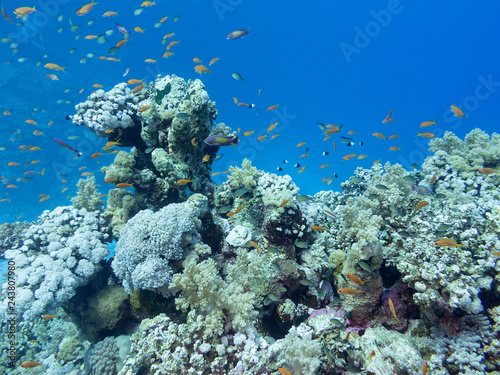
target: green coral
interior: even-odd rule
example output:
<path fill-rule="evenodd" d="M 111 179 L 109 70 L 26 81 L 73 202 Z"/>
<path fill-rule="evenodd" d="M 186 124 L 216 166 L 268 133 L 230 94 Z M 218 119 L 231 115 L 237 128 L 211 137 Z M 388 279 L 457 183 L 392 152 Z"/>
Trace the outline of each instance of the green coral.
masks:
<path fill-rule="evenodd" d="M 101 195 L 98 190 L 98 186 L 94 176 L 89 176 L 85 179 L 80 179 L 77 184 L 78 189 L 76 197 L 73 197 L 71 200 L 74 207 L 78 209 L 85 208 L 89 211 L 94 211 L 100 208 L 100 206 L 105 205 Z"/>

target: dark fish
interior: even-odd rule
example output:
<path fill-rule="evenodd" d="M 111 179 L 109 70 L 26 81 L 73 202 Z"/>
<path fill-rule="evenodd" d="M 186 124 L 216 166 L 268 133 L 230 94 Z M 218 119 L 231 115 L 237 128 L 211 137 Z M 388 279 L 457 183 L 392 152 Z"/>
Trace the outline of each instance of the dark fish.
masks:
<path fill-rule="evenodd" d="M 346 370 L 350 372 L 357 373 L 361 373 L 365 370 L 363 370 L 357 367 L 350 365 L 346 365 L 345 370 Z"/>
<path fill-rule="evenodd" d="M 388 189 L 385 185 L 381 184 L 379 184 L 375 185 L 376 188 L 382 190 L 388 190 Z"/>
<path fill-rule="evenodd" d="M 192 117 L 193 116 L 189 114 L 184 112 L 178 112 L 175 117 L 178 119 L 183 120 L 187 119 Z"/>
<path fill-rule="evenodd" d="M 330 303 L 331 306 L 333 306 L 341 304 L 343 300 L 340 298 L 337 298 L 333 299 Z"/>
<path fill-rule="evenodd" d="M 363 146 L 364 144 L 361 140 L 359 143 L 360 146 Z"/>
<path fill-rule="evenodd" d="M 337 173 L 334 173 L 334 177 L 337 178 L 338 178 L 338 177 Z"/>
<path fill-rule="evenodd" d="M 279 167 L 277 167 L 277 171 L 283 171 L 283 168 Z"/>
<path fill-rule="evenodd" d="M 283 160 L 284 165 L 285 164 L 289 162 L 287 160 Z"/>
<path fill-rule="evenodd" d="M 359 260 L 361 261 L 358 261 L 357 265 L 366 271 L 372 274 L 375 274 L 375 272 L 374 270 L 369 263 L 363 260 Z"/>
<path fill-rule="evenodd" d="M 292 323 L 294 326 L 298 326 L 303 322 L 307 320 L 309 318 L 310 314 L 306 314 L 299 316 L 294 319 Z"/>
<path fill-rule="evenodd" d="M 428 195 L 432 193 L 432 190 L 427 187 L 423 185 L 416 185 L 412 184 L 411 186 L 411 190 L 416 192 L 420 195 Z"/>
<path fill-rule="evenodd" d="M 221 146 L 238 145 L 239 141 L 239 136 L 234 137 L 232 136 L 217 135 L 214 135 L 207 137 L 204 141 L 205 144 L 212 146 Z"/>
<path fill-rule="evenodd" d="M 241 30 L 237 30 L 233 31 L 227 35 L 226 39 L 228 40 L 232 40 L 237 39 L 249 34 L 249 29 L 239 29 Z"/>
<path fill-rule="evenodd" d="M 399 231 L 398 234 L 400 236 L 404 238 L 408 238 L 412 236 L 411 235 L 409 232 L 402 230 L 403 231 Z"/>
<path fill-rule="evenodd" d="M 236 197 L 240 197 L 245 194 L 245 193 L 249 191 L 249 189 L 247 188 L 240 188 L 236 190 L 234 194 Z"/>
<path fill-rule="evenodd" d="M 326 151 L 325 151 L 321 154 L 324 156 L 326 156 L 330 153 Z"/>
<path fill-rule="evenodd" d="M 82 153 L 70 146 L 66 143 L 60 139 L 58 138 L 53 138 L 54 141 L 60 145 L 68 149 L 77 153 L 78 157 L 81 157 L 82 155 Z"/>
<path fill-rule="evenodd" d="M 350 142 L 346 143 L 346 146 L 353 146 L 354 144 L 354 142 Z"/>
<path fill-rule="evenodd" d="M 295 168 L 299 168 L 301 165 L 298 163 L 297 162 L 294 166 Z"/>
<path fill-rule="evenodd" d="M 416 163 L 412 163 L 410 166 L 415 169 L 419 168 L 418 167 L 418 164 Z"/>

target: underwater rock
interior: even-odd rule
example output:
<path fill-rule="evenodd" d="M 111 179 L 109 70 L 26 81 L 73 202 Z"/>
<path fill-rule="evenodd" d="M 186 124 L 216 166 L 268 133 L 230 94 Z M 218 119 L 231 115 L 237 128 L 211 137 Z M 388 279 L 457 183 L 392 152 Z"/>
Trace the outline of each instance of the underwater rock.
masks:
<path fill-rule="evenodd" d="M 82 316 L 86 330 L 90 331 L 112 330 L 124 318 L 129 311 L 128 295 L 121 286 L 107 286 L 89 298 L 88 307 L 82 312 Z"/>

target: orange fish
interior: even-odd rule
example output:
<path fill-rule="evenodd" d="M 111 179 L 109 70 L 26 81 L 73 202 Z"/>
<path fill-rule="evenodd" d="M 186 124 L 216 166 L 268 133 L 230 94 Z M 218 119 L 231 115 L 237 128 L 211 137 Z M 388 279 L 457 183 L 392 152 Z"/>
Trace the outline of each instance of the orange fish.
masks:
<path fill-rule="evenodd" d="M 16 162 L 8 162 L 7 165 L 10 166 L 19 166 L 20 164 Z"/>
<path fill-rule="evenodd" d="M 298 143 L 296 147 L 301 147 L 307 144 L 306 142 L 300 142 L 302 143 Z"/>
<path fill-rule="evenodd" d="M 167 45 L 166 50 L 168 51 L 175 45 L 179 44 L 181 42 L 179 41 L 172 41 Z"/>
<path fill-rule="evenodd" d="M 193 57 L 193 62 L 201 64 L 202 61 L 198 58 L 196 56 L 194 59 Z M 235 100 L 235 104 L 237 101 L 238 100 Z M 234 99 L 236 99 L 235 97 Z"/>
<path fill-rule="evenodd" d="M 25 120 L 26 123 L 33 125 L 37 125 L 37 122 L 33 120 L 29 119 Z"/>
<path fill-rule="evenodd" d="M 93 173 L 91 172 L 84 172 L 80 174 L 82 175 L 81 176 L 87 177 L 93 175 Z"/>
<path fill-rule="evenodd" d="M 307 153 L 305 154 L 301 154 L 300 157 L 301 158 L 309 157 L 311 155 Z"/>
<path fill-rule="evenodd" d="M 325 231 L 326 229 L 325 227 L 319 226 L 311 226 L 311 229 L 315 231 Z"/>
<path fill-rule="evenodd" d="M 194 182 L 193 181 L 192 179 L 191 181 L 189 176 L 188 179 L 180 179 L 176 181 L 176 184 L 181 185 L 181 186 L 186 184 L 190 182 Z"/>
<path fill-rule="evenodd" d="M 210 61 L 209 66 L 213 65 L 214 64 L 218 61 L 221 60 L 217 57 L 214 58 Z"/>
<path fill-rule="evenodd" d="M 422 368 L 422 375 L 426 375 L 427 370 L 427 366 L 428 366 L 426 361 L 424 361 Z"/>
<path fill-rule="evenodd" d="M 340 128 L 334 125 L 330 125 L 332 126 L 326 130 L 324 134 L 328 136 L 329 135 L 331 135 L 336 134 L 340 132 Z"/>
<path fill-rule="evenodd" d="M 365 158 L 369 156 L 365 154 L 362 154 L 358 156 L 357 159 L 360 160 L 361 160 Z"/>
<path fill-rule="evenodd" d="M 394 139 L 398 138 L 401 136 L 399 135 L 392 135 L 387 138 L 391 140 Z"/>
<path fill-rule="evenodd" d="M 196 142 L 196 138 L 194 138 L 196 137 L 192 138 L 191 143 L 194 147 L 198 147 L 198 143 Z"/>
<path fill-rule="evenodd" d="M 304 172 L 305 170 L 305 166 L 303 166 L 298 172 L 299 174 Z"/>
<path fill-rule="evenodd" d="M 275 129 L 278 124 L 279 124 L 276 120 L 276 122 L 272 124 L 268 127 L 267 132 L 269 132 Z"/>
<path fill-rule="evenodd" d="M 389 297 L 388 301 L 389 299 L 389 306 L 392 313 L 398 323 L 399 323 L 399 320 L 396 314 L 395 310 L 394 305 L 391 299 Z"/>
<path fill-rule="evenodd" d="M 20 365 L 21 367 L 26 368 L 33 368 L 38 366 L 42 364 L 41 362 L 29 361 L 30 362 L 25 362 Z"/>
<path fill-rule="evenodd" d="M 426 121 L 422 122 L 419 126 L 422 127 L 427 127 L 437 124 L 437 122 L 435 121 Z"/>
<path fill-rule="evenodd" d="M 104 180 L 104 183 L 111 183 L 117 180 L 117 178 L 108 178 Z"/>
<path fill-rule="evenodd" d="M 339 292 L 343 294 L 357 294 L 361 292 L 357 291 L 347 288 L 340 288 L 342 289 L 338 289 L 338 293 Z"/>
<path fill-rule="evenodd" d="M 426 132 L 422 133 L 417 133 L 417 136 L 420 136 L 424 138 L 435 138 L 435 134 L 429 132 Z"/>
<path fill-rule="evenodd" d="M 90 2 L 92 3 L 87 4 L 83 6 L 79 9 L 76 12 L 77 15 L 80 16 L 86 15 L 88 13 L 92 10 L 93 6 L 97 4 L 98 3 L 94 3 L 93 0 Z"/>
<path fill-rule="evenodd" d="M 330 139 L 332 138 L 330 136 L 326 136 L 323 140 L 323 142 L 325 142 L 329 140 Z"/>
<path fill-rule="evenodd" d="M 377 138 L 386 140 L 386 135 L 385 137 L 382 133 L 376 132 L 375 132 L 371 134 Z"/>
<path fill-rule="evenodd" d="M 491 174 L 498 173 L 498 170 L 495 170 L 491 168 L 483 168 L 479 170 L 476 172 L 483 174 Z"/>
<path fill-rule="evenodd" d="M 267 111 L 272 111 L 278 108 L 279 106 L 279 104 L 275 105 L 272 105 L 267 108 Z"/>
<path fill-rule="evenodd" d="M 207 67 L 201 64 L 197 65 L 194 68 L 198 74 L 202 75 L 202 73 L 211 73 L 211 71 L 209 71 Z"/>
<path fill-rule="evenodd" d="M 147 1 L 145 1 L 141 3 L 141 6 L 144 7 L 150 7 L 157 4 L 154 3 L 156 2 Z"/>
<path fill-rule="evenodd" d="M 119 183 L 114 185 L 116 186 L 114 187 L 121 189 L 123 188 L 127 188 L 133 186 L 133 183 Z"/>
<path fill-rule="evenodd" d="M 284 206 L 290 201 L 292 200 L 290 199 L 285 199 L 287 200 L 282 201 L 279 206 L 279 207 L 283 207 Z"/>
<path fill-rule="evenodd" d="M 320 167 L 320 169 L 323 169 L 328 167 L 329 165 L 329 163 L 325 164 L 322 164 Z"/>
<path fill-rule="evenodd" d="M 423 201 L 421 202 L 415 207 L 415 211 L 416 211 L 428 205 L 430 203 L 426 201 Z"/>
<path fill-rule="evenodd" d="M 5 110 L 3 113 L 3 115 L 11 115 L 11 112 L 9 110 Z"/>
<path fill-rule="evenodd" d="M 356 131 L 348 131 L 347 133 L 348 135 L 352 135 L 356 133 Z"/>
<path fill-rule="evenodd" d="M 434 241 L 435 245 L 442 247 L 456 247 L 458 248 L 464 245 L 461 244 L 457 244 L 454 240 L 448 238 L 444 238 L 435 242 Z"/>
<path fill-rule="evenodd" d="M 271 139 L 274 139 L 278 137 L 279 135 L 280 134 L 275 134 L 271 136 Z"/>
<path fill-rule="evenodd" d="M 249 244 L 260 252 L 260 249 L 256 242 L 250 240 L 249 243 Z"/>
<path fill-rule="evenodd" d="M 167 39 L 175 35 L 175 32 L 171 32 L 173 33 L 168 33 L 164 35 L 163 39 Z"/>
<path fill-rule="evenodd" d="M 53 70 L 59 70 L 65 72 L 64 70 L 65 68 L 53 63 L 46 63 L 44 66 L 45 68 Z"/>
<path fill-rule="evenodd" d="M 141 29 L 143 28 L 137 26 L 137 27 L 134 28 L 134 31 L 140 33 L 144 33 L 144 29 Z"/>
<path fill-rule="evenodd" d="M 94 153 L 91 155 L 91 159 L 94 159 L 102 155 L 101 154 L 99 151 L 98 153 Z"/>
<path fill-rule="evenodd" d="M 142 80 L 134 79 L 129 79 L 127 82 L 127 84 L 132 85 L 134 85 L 139 84 L 144 82 Z"/>
<path fill-rule="evenodd" d="M 98 84 L 96 83 L 92 85 L 94 88 L 101 88 L 104 86 L 102 84 Z"/>
<path fill-rule="evenodd" d="M 353 274 L 347 273 L 346 275 L 350 280 L 356 284 L 361 285 L 365 284 L 364 283 L 363 281 L 359 279 L 359 277 Z"/>
<path fill-rule="evenodd" d="M 42 315 L 42 317 L 41 318 L 45 320 L 50 320 L 54 318 L 55 317 L 57 316 L 55 315 Z"/>
<path fill-rule="evenodd" d="M 355 157 L 356 156 L 358 155 L 355 152 L 354 154 L 350 154 L 346 155 L 342 158 L 342 161 L 346 161 L 351 159 Z"/>
<path fill-rule="evenodd" d="M 207 154 L 203 157 L 202 162 L 208 162 L 210 158 L 210 156 L 211 155 Z"/>
<path fill-rule="evenodd" d="M 240 212 L 242 209 L 244 204 L 240 204 L 242 205 L 238 206 L 234 212 L 235 212 L 235 214 Z"/>
<path fill-rule="evenodd" d="M 454 116 L 464 118 L 465 116 L 465 115 L 462 109 L 455 105 L 451 105 L 450 108 L 451 110 L 454 114 Z"/>
<path fill-rule="evenodd" d="M 7 21 L 13 24 L 14 22 L 9 15 L 5 12 L 3 8 L 3 3 L 2 6 L 2 10 L 1 8 L 2 14 Z"/>
<path fill-rule="evenodd" d="M 151 108 L 150 106 L 142 106 L 144 107 L 140 107 L 138 110 L 138 112 L 143 112 Z"/>
<path fill-rule="evenodd" d="M 397 146 L 391 146 L 389 149 L 389 151 L 397 151 L 401 150 L 401 148 Z"/>
<path fill-rule="evenodd" d="M 132 93 L 136 93 L 142 90 L 146 85 L 145 84 L 141 84 L 139 85 L 138 85 L 135 87 L 134 88 L 132 91 L 134 92 Z"/>
<path fill-rule="evenodd" d="M 387 116 L 383 121 L 382 119 L 382 123 L 387 123 L 391 122 L 395 120 L 394 118 L 390 118 L 391 115 L 394 109 L 391 109 Z"/>
<path fill-rule="evenodd" d="M 116 43 L 115 47 L 120 48 L 124 46 L 129 40 L 130 39 L 125 38 L 120 40 Z"/>
<path fill-rule="evenodd" d="M 291 372 L 283 368 L 278 368 L 279 373 L 282 375 L 292 375 Z"/>
<path fill-rule="evenodd" d="M 39 201 L 40 202 L 46 201 L 46 200 L 50 198 L 50 196 L 44 196 L 40 198 Z"/>
<path fill-rule="evenodd" d="M 16 13 L 17 18 L 20 18 L 30 14 L 37 11 L 35 8 L 35 7 L 20 7 L 14 10 L 15 15 Z"/>
<path fill-rule="evenodd" d="M 113 11 L 108 11 L 104 13 L 103 16 L 104 17 L 109 17 L 118 16 L 118 13 Z"/>
<path fill-rule="evenodd" d="M 243 134 L 243 136 L 249 136 L 253 134 L 254 134 L 254 130 L 250 131 L 245 131 Z"/>
<path fill-rule="evenodd" d="M 264 135 L 262 135 L 257 138 L 258 141 L 261 141 L 268 137 L 268 135 L 266 134 Z"/>

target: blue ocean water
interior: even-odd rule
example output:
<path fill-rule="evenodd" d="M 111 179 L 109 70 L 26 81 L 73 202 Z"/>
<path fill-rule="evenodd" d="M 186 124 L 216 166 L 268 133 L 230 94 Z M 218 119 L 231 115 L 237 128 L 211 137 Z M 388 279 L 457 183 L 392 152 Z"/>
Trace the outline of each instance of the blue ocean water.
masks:
<path fill-rule="evenodd" d="M 496 23 L 500 5 L 492 2 L 479 6 L 465 1 L 432 4 L 414 1 L 373 1 L 368 4 L 341 2 L 310 4 L 305 2 L 224 0 L 202 1 L 158 1 L 139 15 L 133 15 L 142 1 L 101 1 L 87 15 L 79 17 L 74 12 L 88 1 L 49 0 L 32 3 L 38 10 L 17 25 L 0 18 L 0 121 L 0 175 L 4 177 L 1 189 L 1 222 L 35 219 L 43 210 L 69 204 L 68 197 L 74 196 L 81 173 L 94 172 L 104 193 L 103 175 L 97 169 L 112 162 L 112 154 L 91 160 L 90 155 L 99 151 L 106 141 L 64 119 L 94 90 L 93 84 L 101 84 L 106 91 L 118 83 L 133 78 L 152 80 L 158 75 L 174 74 L 187 79 L 201 78 L 212 100 L 216 101 L 219 114 L 217 121 L 242 131 L 254 130 L 256 134 L 242 139 L 238 147 L 220 149 L 225 156 L 214 165 L 214 171 L 223 171 L 247 158 L 259 169 L 292 176 L 304 195 L 327 189 L 340 190 L 340 183 L 349 178 L 357 167 L 370 168 L 374 161 L 401 163 L 406 169 L 414 162 L 420 164 L 427 155 L 427 139 L 416 137 L 421 121 L 437 121 L 437 125 L 424 129 L 440 137 L 447 129 L 462 137 L 476 126 L 490 133 L 497 130 L 500 80 L 500 57 L 495 48 L 500 32 Z M 114 55 L 120 62 L 100 60 L 122 37 L 114 23 L 122 24 L 130 33 L 130 40 Z M 172 31 L 180 43 L 172 47 L 173 57 L 161 58 L 167 44 L 161 44 L 163 36 Z M 326 142 L 317 121 L 344 127 Z M 213 72 L 199 76 L 194 69 L 196 56 L 206 65 L 215 57 L 221 59 L 208 68 Z M 82 158 L 53 142 L 52 137 L 58 137 L 83 153 Z M 86 35 L 101 34 L 114 29 L 104 44 L 85 39 Z M 256 140 L 277 120 L 276 139 Z M 230 31 L 249 28 L 249 35 L 235 40 L 225 40 Z M 14 18 L 13 10 L 22 4 L 6 1 L 3 5 L 5 12 Z M 466 118 L 454 117 L 449 108 L 453 103 L 465 111 Z M 65 72 L 48 70 L 42 66 L 48 62 L 65 67 Z M 373 132 L 401 137 L 386 141 L 373 137 Z M 233 96 L 242 102 L 256 104 L 252 109 L 235 105 Z M 350 137 L 347 131 L 355 131 L 350 148 L 339 137 Z M 381 123 L 392 108 L 394 121 L 387 124 Z M 21 145 L 41 148 L 37 151 L 21 151 Z M 159 28 L 153 27 L 164 15 L 169 17 Z M 321 181 L 338 174 L 329 187 Z M 104 11 L 116 11 L 118 16 L 102 17 Z M 239 82 L 231 76 L 235 71 L 245 79 Z M 354 153 L 358 155 L 348 161 L 342 161 L 342 157 Z M 57 74 L 60 80 L 50 80 L 44 74 Z M 222 174 L 213 178 L 220 183 L 227 177 Z M 144 29 L 144 34 L 133 31 L 136 25 Z M 277 103 L 278 108 L 268 113 L 267 108 Z M 390 146 L 399 146 L 401 151 L 388 151 Z M 124 79 L 123 74 L 128 65 L 131 73 Z M 300 175 L 296 163 L 306 167 Z M 157 63 L 147 64 L 144 59 L 155 59 Z M 41 193 L 51 197 L 41 202 Z M 90 53 L 96 56 L 79 62 Z M 34 120 L 38 125 L 27 124 L 25 120 Z M 308 147 L 310 156 L 301 159 Z M 304 147 L 295 147 L 300 142 L 308 142 Z M 33 135 L 36 129 L 45 135 Z"/>

